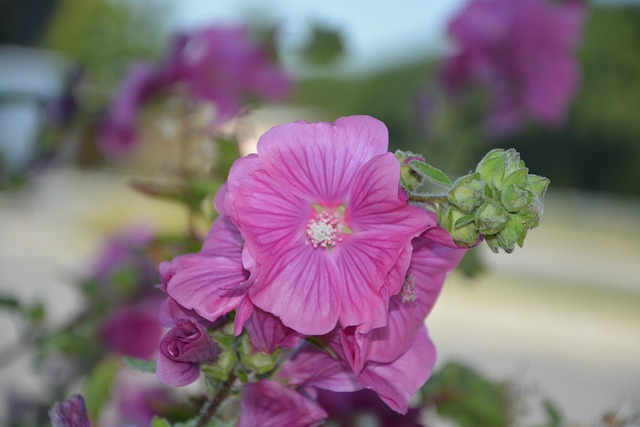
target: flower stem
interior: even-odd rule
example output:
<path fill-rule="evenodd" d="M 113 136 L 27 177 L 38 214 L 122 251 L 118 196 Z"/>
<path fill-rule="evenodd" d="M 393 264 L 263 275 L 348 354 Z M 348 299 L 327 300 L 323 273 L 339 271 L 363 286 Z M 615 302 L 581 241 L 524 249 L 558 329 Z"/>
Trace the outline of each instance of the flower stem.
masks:
<path fill-rule="evenodd" d="M 410 201 L 427 205 L 436 206 L 443 203 L 447 202 L 448 198 L 447 194 L 414 194 L 409 197 Z"/>
<path fill-rule="evenodd" d="M 223 402 L 229 397 L 233 383 L 235 382 L 236 378 L 235 374 L 231 372 L 228 379 L 221 386 L 217 393 L 209 398 L 202 407 L 195 427 L 205 427 Z"/>

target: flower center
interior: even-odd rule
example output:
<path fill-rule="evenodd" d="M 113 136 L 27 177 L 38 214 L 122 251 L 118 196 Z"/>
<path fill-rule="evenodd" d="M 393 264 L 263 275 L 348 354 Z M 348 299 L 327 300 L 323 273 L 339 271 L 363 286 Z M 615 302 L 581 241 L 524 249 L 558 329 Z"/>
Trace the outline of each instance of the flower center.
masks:
<path fill-rule="evenodd" d="M 316 213 L 316 215 L 308 221 L 306 231 L 307 236 L 314 248 L 322 247 L 330 249 L 334 247 L 339 242 L 343 240 L 342 234 L 348 233 L 348 228 L 344 225 L 339 217 L 332 213 L 323 210 L 320 212 Z"/>
<path fill-rule="evenodd" d="M 409 272 L 405 277 L 400 293 L 401 298 L 403 303 L 407 303 L 415 301 L 418 297 L 415 280 Z"/>

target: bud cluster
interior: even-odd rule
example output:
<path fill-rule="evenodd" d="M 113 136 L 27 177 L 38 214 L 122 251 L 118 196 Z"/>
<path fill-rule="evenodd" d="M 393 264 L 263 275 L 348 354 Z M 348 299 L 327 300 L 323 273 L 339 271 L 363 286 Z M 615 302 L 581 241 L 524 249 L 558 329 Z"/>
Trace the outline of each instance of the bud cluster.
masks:
<path fill-rule="evenodd" d="M 522 246 L 528 230 L 538 226 L 543 209 L 543 196 L 549 184 L 549 179 L 540 176 L 528 174 L 528 171 L 516 150 L 493 149 L 479 163 L 475 172 L 464 176 L 456 180 L 448 194 L 448 203 L 440 205 L 438 211 L 438 223 L 449 232 L 460 246 L 474 246 L 482 235 L 493 252 L 497 252 L 500 247 L 510 254 L 515 248 L 515 244 Z"/>

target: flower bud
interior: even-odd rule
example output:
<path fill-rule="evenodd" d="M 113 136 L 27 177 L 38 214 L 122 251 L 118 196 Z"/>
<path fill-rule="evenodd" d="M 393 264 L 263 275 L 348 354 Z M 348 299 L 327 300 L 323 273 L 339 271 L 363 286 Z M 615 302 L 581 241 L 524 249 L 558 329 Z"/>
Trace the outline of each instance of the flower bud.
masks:
<path fill-rule="evenodd" d="M 77 394 L 72 396 L 66 401 L 55 403 L 49 412 L 50 419 L 53 427 L 91 427 L 90 424 L 84 400 L 82 396 Z"/>
<path fill-rule="evenodd" d="M 455 181 L 452 188 L 448 194 L 449 201 L 458 207 L 462 212 L 469 213 L 482 204 L 484 198 L 486 183 L 480 179 L 480 175 L 478 174 L 464 176 Z"/>
<path fill-rule="evenodd" d="M 509 213 L 498 203 L 492 200 L 487 200 L 476 212 L 475 218 L 478 231 L 482 234 L 495 234 L 501 231 L 505 226 L 509 220 Z"/>
<path fill-rule="evenodd" d="M 455 243 L 460 246 L 467 247 L 474 247 L 478 242 L 479 234 L 475 223 L 472 216 L 467 215 L 454 206 L 449 206 L 445 212 L 439 214 L 438 222 L 441 227 L 448 231 Z M 469 220 L 464 219 L 469 216 Z"/>
<path fill-rule="evenodd" d="M 176 387 L 190 384 L 199 377 L 199 364 L 215 362 L 219 354 L 219 349 L 207 334 L 206 330 L 202 326 L 187 319 L 184 319 L 168 332 L 161 341 L 158 353 L 156 373 L 159 379 L 166 384 Z"/>
<path fill-rule="evenodd" d="M 416 160 L 423 162 L 426 160 L 421 155 L 410 152 L 405 152 L 398 149 L 394 154 L 401 164 L 400 175 L 400 181 L 403 188 L 408 192 L 416 191 L 423 183 L 423 178 L 414 170 L 409 166 L 410 162 Z"/>

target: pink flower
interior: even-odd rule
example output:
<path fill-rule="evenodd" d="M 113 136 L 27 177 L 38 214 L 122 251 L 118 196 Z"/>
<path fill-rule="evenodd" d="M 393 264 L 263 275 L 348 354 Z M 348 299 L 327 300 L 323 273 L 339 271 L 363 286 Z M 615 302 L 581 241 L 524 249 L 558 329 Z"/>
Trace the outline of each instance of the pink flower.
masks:
<path fill-rule="evenodd" d="M 91 427 L 86 409 L 84 400 L 82 396 L 77 394 L 72 396 L 66 401 L 57 403 L 53 405 L 49 412 L 50 419 L 53 427 Z"/>
<path fill-rule="evenodd" d="M 158 353 L 156 373 L 158 377 L 163 383 L 176 387 L 188 385 L 198 378 L 200 372 L 199 368 L 201 363 L 212 363 L 216 361 L 219 353 L 218 347 L 209 337 L 205 328 L 196 322 L 184 319 L 168 332 L 161 341 Z"/>
<path fill-rule="evenodd" d="M 585 9 L 578 3 L 555 4 L 548 0 L 472 0 L 450 24 L 449 33 L 459 48 L 458 52 L 447 60 L 443 72 L 444 84 L 459 94 L 471 83 L 486 86 L 490 94 L 491 110 L 488 124 L 491 131 L 501 133 L 512 131 L 529 116 L 547 125 L 558 124 L 563 118 L 568 105 L 578 85 L 579 77 L 578 64 L 573 52 L 579 40 Z"/>
<path fill-rule="evenodd" d="M 339 392 L 352 392 L 363 388 L 372 390 L 394 411 L 403 414 L 407 413 L 409 400 L 429 378 L 435 362 L 435 349 L 423 325 L 414 336 L 414 340 L 409 348 L 396 359 L 388 363 L 367 362 L 357 375 L 351 369 L 353 355 L 344 351 L 337 333 L 333 333 L 324 337 L 323 342 L 338 356 L 335 358 L 308 344 L 298 351 L 294 355 L 279 371 L 278 377 L 292 385 L 324 389 Z"/>
<path fill-rule="evenodd" d="M 392 154 L 387 152 L 387 131 L 383 123 L 366 115 L 338 119 L 334 124 L 297 122 L 274 127 L 260 138 L 257 155 L 250 155 L 235 162 L 230 172 L 225 208 L 244 239 L 244 258 L 255 264 L 255 280 L 247 291 L 251 301 L 259 308 L 280 318 L 285 325 L 303 334 L 320 335 L 330 332 L 338 322 L 342 327 L 365 324 L 371 328 L 386 325 L 389 296 L 399 293 L 405 271 L 393 272 L 398 264 L 406 271 L 410 261 L 411 241 L 427 227 L 429 220 L 425 211 L 409 205 L 399 186 L 400 164 Z"/>
<path fill-rule="evenodd" d="M 328 414 L 315 402 L 309 398 L 275 381 L 261 380 L 255 383 L 249 383 L 245 388 L 241 403 L 240 419 L 236 427 L 252 427 L 256 426 L 267 427 L 279 427 L 283 426 L 294 427 L 309 427 L 318 425 Z"/>

